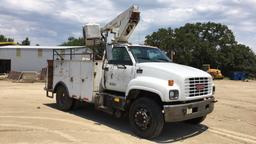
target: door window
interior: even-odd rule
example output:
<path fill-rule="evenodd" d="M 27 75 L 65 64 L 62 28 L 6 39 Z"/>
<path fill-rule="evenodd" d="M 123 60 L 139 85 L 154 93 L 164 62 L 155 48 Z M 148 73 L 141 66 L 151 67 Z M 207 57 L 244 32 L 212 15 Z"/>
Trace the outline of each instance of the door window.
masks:
<path fill-rule="evenodd" d="M 112 57 L 109 61 L 109 64 L 113 64 L 128 65 L 132 65 L 132 62 L 128 53 L 126 49 L 127 48 L 121 47 L 116 47 L 112 49 Z"/>

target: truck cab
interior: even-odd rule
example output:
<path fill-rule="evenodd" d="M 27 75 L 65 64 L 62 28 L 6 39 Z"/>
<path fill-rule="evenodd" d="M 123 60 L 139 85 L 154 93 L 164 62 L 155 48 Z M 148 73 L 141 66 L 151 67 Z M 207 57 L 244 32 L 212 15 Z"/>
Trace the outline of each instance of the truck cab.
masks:
<path fill-rule="evenodd" d="M 105 62 L 103 65 L 104 75 L 102 82 L 102 85 L 104 89 L 115 91 L 122 92 L 127 96 L 131 90 L 136 89 L 141 89 L 149 91 L 158 94 L 163 102 L 181 101 L 185 101 L 208 97 L 212 96 L 214 91 L 214 85 L 211 76 L 207 73 L 198 69 L 187 66 L 176 64 L 171 61 L 161 50 L 155 47 L 146 46 L 142 45 L 133 45 L 123 44 L 125 45 L 112 46 L 107 54 Z M 170 93 L 173 94 L 173 92 L 176 94 L 170 97 Z"/>
<path fill-rule="evenodd" d="M 103 65 L 103 75 L 101 83 L 104 91 L 114 94 L 123 95 L 125 100 L 124 109 L 130 112 L 129 114 L 130 122 L 134 127 L 136 134 L 142 137 L 150 137 L 158 133 L 146 135 L 140 131 L 147 129 L 150 122 L 155 117 L 159 117 L 163 116 L 163 122 L 170 122 L 185 121 L 197 124 L 203 121 L 208 113 L 213 111 L 215 101 L 213 96 L 215 89 L 211 75 L 201 70 L 195 68 L 174 63 L 159 49 L 155 47 L 140 45 L 118 44 L 120 45 L 113 45 L 108 47 L 105 59 Z M 157 114 L 153 117 L 153 111 L 157 109 L 161 116 Z M 155 109 L 149 110 L 152 105 Z M 161 123 L 160 117 L 157 121 Z"/>

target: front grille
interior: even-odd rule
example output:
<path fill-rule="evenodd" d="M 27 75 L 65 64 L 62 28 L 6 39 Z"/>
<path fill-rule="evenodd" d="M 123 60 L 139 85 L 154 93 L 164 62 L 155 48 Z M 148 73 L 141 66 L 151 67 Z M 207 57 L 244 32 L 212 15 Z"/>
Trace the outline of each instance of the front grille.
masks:
<path fill-rule="evenodd" d="M 185 91 L 185 96 L 188 97 L 201 96 L 210 94 L 212 90 L 212 80 L 211 78 L 203 77 L 198 77 L 194 78 L 189 78 L 185 79 L 185 88 L 184 93 Z"/>

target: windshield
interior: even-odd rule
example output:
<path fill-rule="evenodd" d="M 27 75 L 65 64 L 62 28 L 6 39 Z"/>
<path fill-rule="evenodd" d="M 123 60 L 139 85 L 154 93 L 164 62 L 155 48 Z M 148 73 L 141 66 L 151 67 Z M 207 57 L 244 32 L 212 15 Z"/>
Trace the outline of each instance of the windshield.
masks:
<path fill-rule="evenodd" d="M 145 47 L 137 46 L 129 46 L 130 50 L 134 57 L 136 61 L 136 62 L 140 63 L 145 62 L 171 62 L 171 61 L 160 49 L 156 48 Z"/>

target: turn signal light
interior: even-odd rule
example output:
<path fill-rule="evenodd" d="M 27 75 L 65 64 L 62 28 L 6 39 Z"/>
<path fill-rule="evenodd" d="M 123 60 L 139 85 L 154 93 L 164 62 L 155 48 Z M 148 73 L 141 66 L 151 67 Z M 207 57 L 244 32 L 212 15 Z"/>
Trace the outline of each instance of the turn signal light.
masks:
<path fill-rule="evenodd" d="M 174 80 L 168 80 L 168 86 L 173 86 L 174 84 Z"/>

